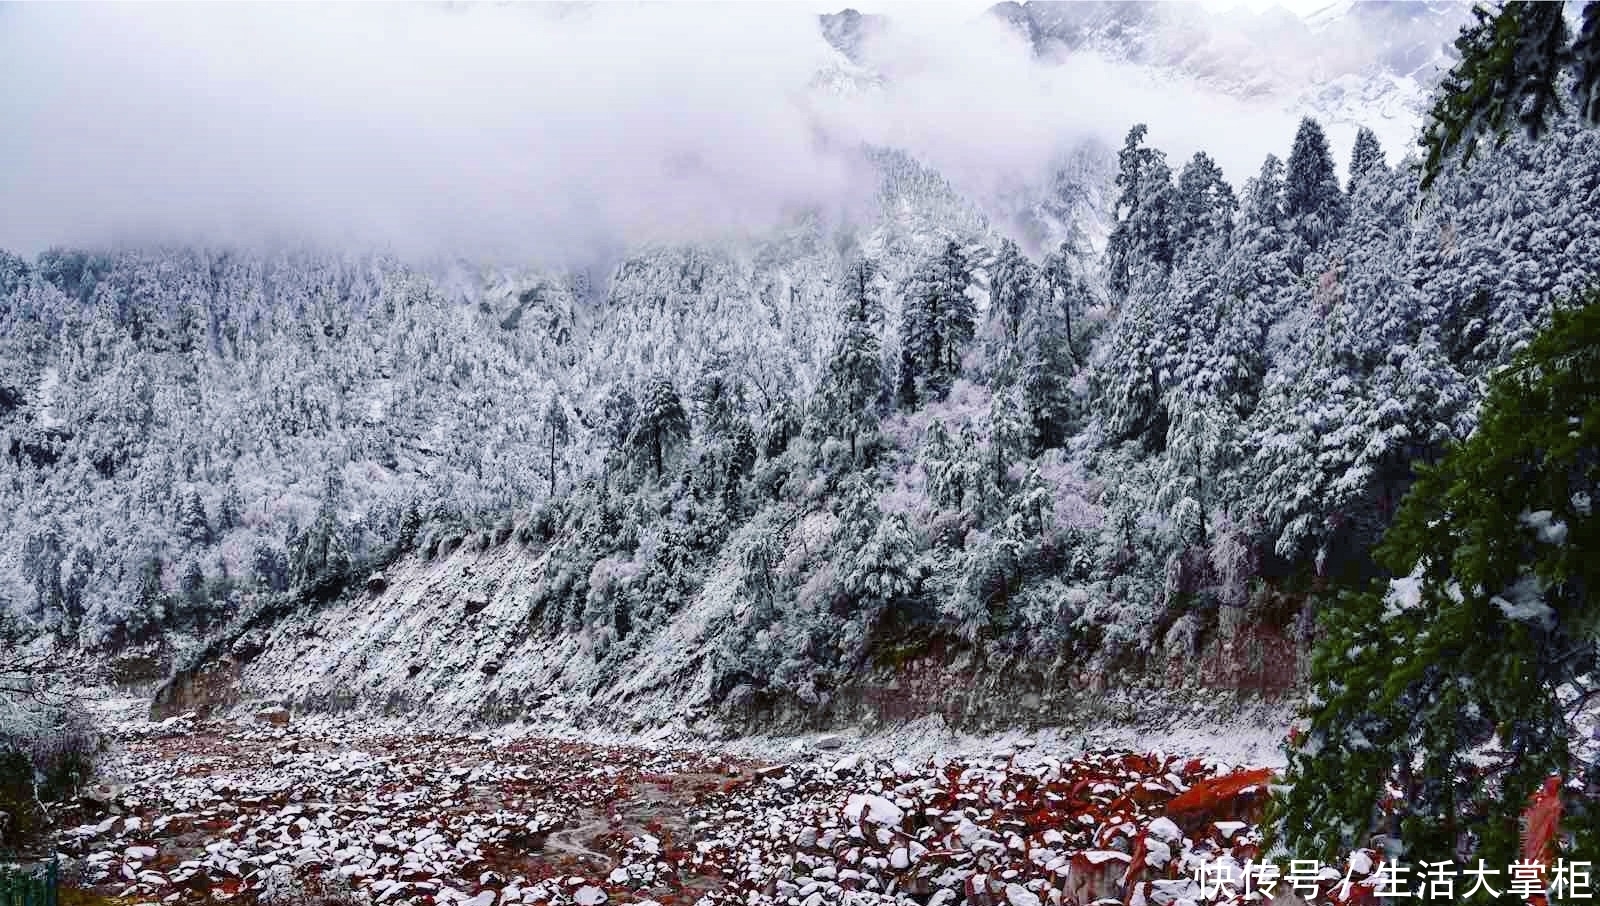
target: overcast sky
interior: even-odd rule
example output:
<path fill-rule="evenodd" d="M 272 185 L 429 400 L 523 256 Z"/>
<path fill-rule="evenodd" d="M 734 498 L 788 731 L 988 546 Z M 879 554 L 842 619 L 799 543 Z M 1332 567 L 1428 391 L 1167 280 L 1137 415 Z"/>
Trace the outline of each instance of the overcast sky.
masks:
<path fill-rule="evenodd" d="M 837 94 L 812 87 L 816 73 L 837 61 L 815 27 L 816 4 L 423 6 L 362 4 L 3 4 L 0 12 L 0 246 L 32 254 L 52 244 L 92 244 L 122 240 L 244 242 L 276 238 L 386 246 L 404 252 L 556 258 L 647 240 L 703 238 L 766 227 L 798 206 L 849 216 L 872 191 L 852 152 L 863 140 L 899 145 L 937 165 L 965 189 L 1042 170 L 1052 158 L 1084 137 L 1116 142 L 1136 118 L 1151 122 L 1153 141 L 1181 158 L 1205 146 L 1240 183 L 1268 151 L 1288 148 L 1292 116 L 1167 84 L 1089 59 L 1048 67 L 1031 60 L 1021 39 L 972 2 L 923 6 L 879 1 L 862 6 L 892 15 L 897 25 L 875 50 L 890 83 L 883 91 Z"/>

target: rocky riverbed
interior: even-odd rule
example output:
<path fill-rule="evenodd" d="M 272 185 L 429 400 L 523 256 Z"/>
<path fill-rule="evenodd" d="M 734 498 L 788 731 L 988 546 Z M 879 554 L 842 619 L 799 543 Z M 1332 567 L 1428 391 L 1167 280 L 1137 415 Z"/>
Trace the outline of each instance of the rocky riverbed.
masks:
<path fill-rule="evenodd" d="M 771 762 L 675 747 L 623 746 L 516 735 L 448 735 L 396 731 L 329 719 L 284 724 L 208 722 L 184 717 L 122 726 L 101 787 L 58 817 L 61 850 L 85 886 L 101 894 L 150 903 L 325 901 L 488 906 L 645 903 L 763 906 L 912 903 L 922 906 L 1035 906 L 1108 902 L 1163 905 L 1215 899 L 1196 876 L 1234 880 L 1222 899 L 1239 899 L 1241 868 L 1261 856 L 1260 812 L 1270 771 L 1175 755 L 1099 751 L 1062 759 L 1022 745 L 985 755 L 885 759 L 838 748 L 806 747 Z M 1338 901 L 1358 896 L 1371 859 L 1349 885 L 1336 889 L 1348 866 L 1327 870 L 1318 893 Z"/>

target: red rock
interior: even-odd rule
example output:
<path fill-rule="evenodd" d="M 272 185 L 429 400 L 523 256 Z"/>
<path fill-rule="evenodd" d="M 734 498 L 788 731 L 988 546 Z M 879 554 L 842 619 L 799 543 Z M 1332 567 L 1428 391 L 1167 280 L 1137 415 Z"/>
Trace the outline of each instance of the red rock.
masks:
<path fill-rule="evenodd" d="M 1551 861 L 1551 847 L 1558 833 L 1562 809 L 1560 796 L 1561 780 L 1560 776 L 1550 776 L 1540 789 L 1534 793 L 1522 815 L 1522 859 L 1548 865 Z"/>
<path fill-rule="evenodd" d="M 1241 771 L 1200 781 L 1191 786 L 1189 790 L 1166 803 L 1168 812 L 1174 814 L 1219 813 L 1229 808 L 1238 797 L 1246 791 L 1258 787 L 1265 787 L 1272 779 L 1272 770 L 1262 769 Z"/>

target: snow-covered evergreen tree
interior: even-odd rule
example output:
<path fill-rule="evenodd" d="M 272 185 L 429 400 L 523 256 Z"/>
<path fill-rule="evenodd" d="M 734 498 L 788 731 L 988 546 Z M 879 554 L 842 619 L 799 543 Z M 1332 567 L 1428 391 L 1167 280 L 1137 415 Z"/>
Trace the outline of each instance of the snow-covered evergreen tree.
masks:
<path fill-rule="evenodd" d="M 1225 240 L 1231 232 L 1238 205 L 1234 192 L 1224 178 L 1220 168 L 1205 152 L 1197 152 L 1179 173 L 1176 189 L 1176 210 L 1174 218 L 1173 239 L 1176 256 L 1186 255 L 1195 247 L 1212 241 Z"/>
<path fill-rule="evenodd" d="M 973 338 L 976 328 L 976 309 L 969 291 L 972 281 L 971 267 L 961 246 L 953 240 L 946 243 L 942 251 L 917 270 L 905 288 L 900 342 L 902 351 L 900 385 L 911 390 L 911 402 L 944 398 L 960 371 L 965 345 Z"/>
<path fill-rule="evenodd" d="M 1126 294 L 1143 273 L 1163 274 L 1174 258 L 1173 233 L 1178 203 L 1170 169 L 1163 152 L 1143 145 L 1148 128 L 1143 123 L 1131 128 L 1118 157 L 1119 168 L 1115 183 L 1119 193 L 1113 210 L 1117 222 L 1108 240 L 1106 255 L 1110 286 L 1114 293 Z"/>
<path fill-rule="evenodd" d="M 1349 164 L 1348 193 L 1353 196 L 1360 187 L 1361 183 L 1377 172 L 1386 171 L 1386 163 L 1382 149 L 1376 136 L 1371 130 L 1364 126 L 1358 129 Z"/>
<path fill-rule="evenodd" d="M 1308 117 L 1301 120 L 1284 173 L 1282 210 L 1288 229 L 1299 242 L 1298 260 L 1323 248 L 1335 235 L 1344 222 L 1346 213 L 1344 195 L 1337 178 L 1326 135 L 1316 120 Z"/>
<path fill-rule="evenodd" d="M 883 314 L 877 269 L 870 261 L 859 259 L 851 264 L 845 276 L 842 328 L 833 357 L 830 361 L 827 382 L 820 398 L 826 409 L 825 418 L 839 426 L 848 440 L 852 457 L 858 456 L 860 435 L 875 423 L 876 410 L 884 395 L 883 366 L 879 333 L 882 328 Z"/>
<path fill-rule="evenodd" d="M 543 432 L 548 451 L 548 470 L 549 492 L 553 497 L 556 492 L 557 470 L 562 449 L 569 443 L 571 438 L 570 427 L 565 408 L 559 396 L 553 394 L 546 405 L 543 417 Z"/>
<path fill-rule="evenodd" d="M 1039 276 L 1035 267 L 1023 254 L 1015 242 L 1007 239 L 1002 242 L 989 273 L 990 299 L 989 316 L 998 326 L 996 333 L 1007 349 L 1015 349 L 1019 344 L 1022 326 L 1029 317 L 1037 302 Z"/>
<path fill-rule="evenodd" d="M 689 433 L 689 420 L 677 390 L 670 379 L 663 375 L 656 375 L 646 385 L 629 443 L 649 463 L 654 479 L 661 480 L 667 459 L 687 440 Z"/>

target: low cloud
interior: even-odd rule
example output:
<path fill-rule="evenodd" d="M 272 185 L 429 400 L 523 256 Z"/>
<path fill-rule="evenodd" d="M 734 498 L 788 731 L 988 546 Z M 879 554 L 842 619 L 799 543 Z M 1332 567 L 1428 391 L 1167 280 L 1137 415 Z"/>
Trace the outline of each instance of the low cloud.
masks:
<path fill-rule="evenodd" d="M 869 48 L 886 87 L 839 93 L 816 86 L 816 74 L 840 63 L 819 33 L 813 7 L 778 4 L 640 4 L 467 6 L 244 4 L 127 5 L 36 4 L 0 6 L 0 248 L 34 252 L 50 245 L 142 241 L 246 243 L 279 239 L 390 248 L 402 253 L 560 259 L 644 241 L 707 238 L 765 228 L 799 207 L 850 217 L 870 198 L 874 182 L 854 152 L 862 141 L 906 147 L 978 196 L 1039 173 L 1064 151 L 1088 137 L 1115 145 L 1135 119 L 1151 123 L 1153 141 L 1180 157 L 1204 147 L 1241 183 L 1268 151 L 1286 151 L 1295 117 L 1085 56 L 1046 66 L 1033 60 L 1019 36 L 992 17 L 918 17 L 915 6 L 888 11 L 895 21 Z"/>
<path fill-rule="evenodd" d="M 404 251 L 564 254 L 598 241 L 634 241 L 760 227 L 790 207 L 850 195 L 855 177 L 845 156 L 819 151 L 804 108 L 804 88 L 827 54 L 809 11 L 794 7 L 561 6 L 255 5 L 38 5 L 0 11 L 0 81 L 9 86 L 0 105 L 0 197 L 5 211 L 0 244 L 25 247 L 130 237 L 255 239 L 285 237 L 392 245 Z"/>

